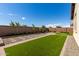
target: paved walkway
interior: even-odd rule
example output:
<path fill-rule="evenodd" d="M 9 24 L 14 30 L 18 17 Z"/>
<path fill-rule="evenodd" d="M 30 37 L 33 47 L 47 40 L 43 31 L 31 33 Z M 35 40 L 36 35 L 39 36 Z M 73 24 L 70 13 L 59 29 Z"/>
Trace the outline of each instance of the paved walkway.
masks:
<path fill-rule="evenodd" d="M 3 47 L 0 47 L 0 56 L 5 56 L 6 55 Z"/>
<path fill-rule="evenodd" d="M 72 37 L 74 36 L 68 36 L 63 48 L 60 56 L 79 56 L 79 48 L 74 38 Z"/>
<path fill-rule="evenodd" d="M 3 41 L 5 45 L 6 45 L 19 42 L 27 40 L 38 37 L 50 34 L 48 33 L 41 33 L 37 34 L 33 34 L 25 35 L 15 36 L 11 37 L 13 36 L 9 37 L 11 36 L 7 37 L 2 38 Z"/>
<path fill-rule="evenodd" d="M 8 44 L 7 44 L 4 46 L 3 47 L 5 48 L 13 46 L 19 44 L 26 42 L 37 39 L 37 38 L 44 37 L 50 35 L 55 35 L 55 33 L 42 33 L 42 35 L 39 34 L 39 36 L 31 37 L 33 38 L 30 37 L 29 39 L 25 38 L 27 40 L 24 40 L 12 43 Z M 21 36 L 20 39 L 25 39 L 23 37 L 25 36 Z M 13 38 L 12 38 L 12 39 L 16 40 Z M 34 33 L 34 35 L 35 35 L 35 34 Z M 37 35 L 37 34 L 36 33 L 36 35 Z M 17 38 L 17 37 L 16 36 L 16 38 Z"/>

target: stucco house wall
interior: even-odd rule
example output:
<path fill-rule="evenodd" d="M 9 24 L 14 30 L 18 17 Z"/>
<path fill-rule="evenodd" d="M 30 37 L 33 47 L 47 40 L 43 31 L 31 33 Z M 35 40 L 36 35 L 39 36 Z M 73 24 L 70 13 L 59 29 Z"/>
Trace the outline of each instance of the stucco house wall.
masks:
<path fill-rule="evenodd" d="M 79 47 L 79 4 L 75 4 L 73 16 L 72 22 L 73 20 L 73 35 Z"/>

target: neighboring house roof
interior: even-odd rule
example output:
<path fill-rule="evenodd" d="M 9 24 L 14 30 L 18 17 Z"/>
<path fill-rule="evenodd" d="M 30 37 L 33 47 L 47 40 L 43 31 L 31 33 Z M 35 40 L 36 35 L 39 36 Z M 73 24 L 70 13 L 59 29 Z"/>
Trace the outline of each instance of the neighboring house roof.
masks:
<path fill-rule="evenodd" d="M 71 8 L 71 20 L 72 20 L 74 16 L 75 4 L 76 3 L 72 3 Z"/>

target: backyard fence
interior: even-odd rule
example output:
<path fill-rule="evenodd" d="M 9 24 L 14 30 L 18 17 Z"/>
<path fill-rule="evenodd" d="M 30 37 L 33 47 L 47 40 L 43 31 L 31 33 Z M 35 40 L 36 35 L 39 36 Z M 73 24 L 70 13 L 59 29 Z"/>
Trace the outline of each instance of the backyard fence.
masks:
<path fill-rule="evenodd" d="M 43 30 L 36 27 L 35 28 L 34 30 L 32 27 L 24 27 L 22 26 L 18 27 L 6 26 L 0 26 L 0 36 L 12 35 L 19 34 L 26 34 L 39 33 L 44 32 L 48 32 L 48 29 L 47 29 L 43 31 Z"/>
<path fill-rule="evenodd" d="M 71 28 L 52 28 L 46 29 L 48 28 L 44 29 L 39 29 L 38 27 L 32 28 L 34 27 L 24 27 L 22 26 L 18 27 L 6 26 L 0 26 L 0 36 L 12 35 L 21 34 L 27 34 L 38 33 L 51 32 L 67 32 L 71 34 L 73 33 L 73 29 Z"/>
<path fill-rule="evenodd" d="M 73 28 L 49 28 L 49 31 L 52 32 L 67 32 L 71 34 L 73 33 Z"/>

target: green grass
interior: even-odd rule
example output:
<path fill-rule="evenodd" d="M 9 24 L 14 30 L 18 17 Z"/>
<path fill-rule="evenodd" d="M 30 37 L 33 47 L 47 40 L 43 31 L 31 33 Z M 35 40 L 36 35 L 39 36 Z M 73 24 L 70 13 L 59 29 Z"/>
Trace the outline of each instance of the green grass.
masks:
<path fill-rule="evenodd" d="M 59 33 L 55 35 L 50 35 L 45 37 L 34 40 L 24 43 L 17 45 L 11 47 L 5 48 L 6 55 L 9 56 L 56 56 L 60 55 L 61 50 L 64 44 L 65 40 L 67 36 L 67 34 L 65 33 Z"/>

